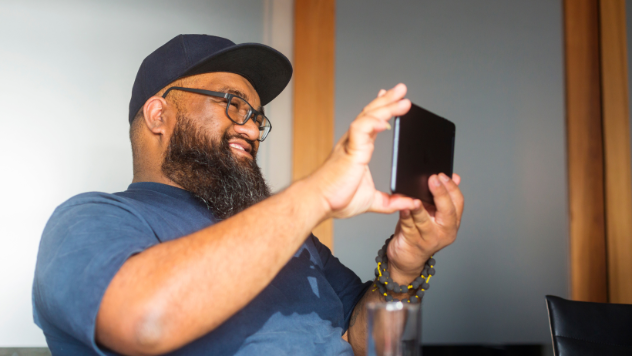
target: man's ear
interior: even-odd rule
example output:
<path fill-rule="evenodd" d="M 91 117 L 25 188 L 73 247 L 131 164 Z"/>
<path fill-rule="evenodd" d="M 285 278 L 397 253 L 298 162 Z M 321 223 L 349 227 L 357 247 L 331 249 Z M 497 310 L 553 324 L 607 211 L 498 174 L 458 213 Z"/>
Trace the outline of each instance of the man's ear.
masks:
<path fill-rule="evenodd" d="M 157 96 L 153 96 L 147 100 L 144 105 L 143 108 L 144 119 L 147 127 L 152 133 L 159 135 L 165 135 L 167 132 L 167 125 L 165 113 L 166 112 L 167 104 L 166 100 L 164 98 Z"/>

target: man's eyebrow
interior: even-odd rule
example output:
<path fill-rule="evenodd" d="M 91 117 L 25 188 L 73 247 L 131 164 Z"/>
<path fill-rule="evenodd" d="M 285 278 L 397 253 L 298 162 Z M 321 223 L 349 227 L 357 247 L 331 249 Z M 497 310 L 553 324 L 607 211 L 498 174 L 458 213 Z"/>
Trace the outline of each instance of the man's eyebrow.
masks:
<path fill-rule="evenodd" d="M 244 99 L 250 103 L 251 101 L 247 94 L 244 93 L 236 89 L 235 89 L 228 87 L 223 87 L 218 90 L 218 91 L 232 94 L 240 97 Z M 259 106 L 256 110 L 260 112 L 263 112 L 263 107 Z"/>

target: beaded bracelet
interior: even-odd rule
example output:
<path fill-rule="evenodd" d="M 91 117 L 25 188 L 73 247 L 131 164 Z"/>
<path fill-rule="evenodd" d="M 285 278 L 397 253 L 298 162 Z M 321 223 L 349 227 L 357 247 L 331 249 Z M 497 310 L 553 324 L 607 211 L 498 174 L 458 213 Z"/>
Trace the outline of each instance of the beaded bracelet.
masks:
<path fill-rule="evenodd" d="M 388 266 L 388 259 L 386 253 L 388 244 L 395 235 L 391 235 L 385 242 L 384 246 L 379 250 L 376 258 L 377 266 L 375 270 L 376 280 L 374 284 L 374 291 L 379 289 L 380 294 L 384 295 L 387 302 L 392 301 L 400 301 L 387 294 L 387 290 L 397 293 L 404 293 L 410 290 L 415 291 L 414 295 L 407 299 L 401 299 L 402 302 L 414 303 L 421 302 L 426 290 L 430 287 L 428 283 L 430 279 L 436 272 L 434 268 L 436 261 L 432 256 L 426 262 L 421 274 L 410 285 L 399 285 L 390 278 L 390 274 L 387 270 Z"/>

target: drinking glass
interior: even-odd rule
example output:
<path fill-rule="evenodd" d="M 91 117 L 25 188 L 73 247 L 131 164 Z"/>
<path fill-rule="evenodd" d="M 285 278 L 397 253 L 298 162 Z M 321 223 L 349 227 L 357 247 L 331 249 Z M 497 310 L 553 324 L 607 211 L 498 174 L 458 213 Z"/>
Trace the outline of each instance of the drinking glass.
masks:
<path fill-rule="evenodd" d="M 369 303 L 367 306 L 368 311 L 367 350 L 369 356 L 421 356 L 421 311 L 420 304 L 413 304 L 398 302 L 386 302 L 384 303 Z"/>

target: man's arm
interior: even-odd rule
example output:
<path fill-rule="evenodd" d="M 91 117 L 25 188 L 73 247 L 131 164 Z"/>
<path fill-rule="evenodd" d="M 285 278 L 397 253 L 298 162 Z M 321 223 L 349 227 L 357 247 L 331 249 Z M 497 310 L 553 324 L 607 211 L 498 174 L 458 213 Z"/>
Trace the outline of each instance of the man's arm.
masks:
<path fill-rule="evenodd" d="M 308 182 L 303 181 L 231 218 L 185 237 L 156 245 L 128 259 L 111 282 L 104 296 L 97 318 L 97 338 L 98 342 L 116 351 L 126 354 L 160 354 L 181 346 L 214 329 L 243 307 L 268 285 L 301 245 L 310 232 L 326 215 L 326 209 Z"/>
<path fill-rule="evenodd" d="M 410 101 L 404 99 L 406 87 L 399 85 L 369 104 L 353 123 L 322 167 L 310 176 L 294 184 L 284 191 L 265 200 L 224 221 L 184 237 L 154 246 L 128 259 L 114 277 L 107 289 L 101 303 L 96 322 L 96 338 L 100 344 L 120 353 L 134 355 L 162 354 L 180 347 L 213 330 L 241 309 L 265 288 L 289 260 L 318 223 L 329 217 L 345 218 L 368 211 L 389 213 L 418 206 L 412 199 L 399 196 L 391 196 L 375 190 L 368 168 L 376 135 L 388 127 L 388 120 L 393 116 L 402 115 L 410 109 Z"/>

